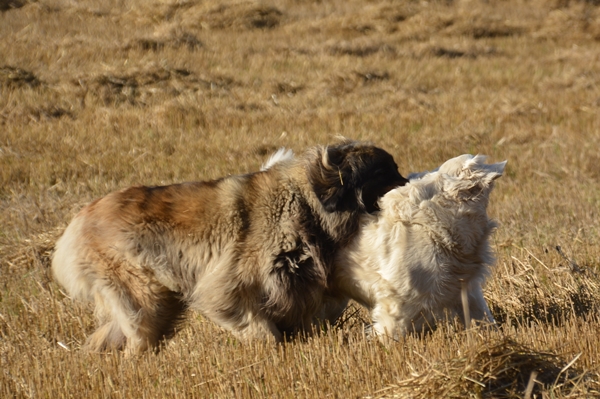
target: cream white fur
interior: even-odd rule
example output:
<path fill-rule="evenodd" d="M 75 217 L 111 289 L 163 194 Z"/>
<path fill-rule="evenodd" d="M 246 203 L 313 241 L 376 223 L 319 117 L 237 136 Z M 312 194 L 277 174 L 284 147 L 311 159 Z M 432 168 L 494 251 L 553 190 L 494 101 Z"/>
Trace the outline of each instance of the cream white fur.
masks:
<path fill-rule="evenodd" d="M 387 193 L 380 201 L 381 211 L 375 215 L 363 215 L 360 232 L 347 249 L 337 253 L 332 296 L 322 316 L 330 320 L 335 318 L 348 299 L 354 299 L 369 309 L 373 320 L 373 331 L 384 340 L 398 337 L 412 331 L 420 331 L 432 325 L 447 314 L 462 316 L 461 287 L 466 284 L 471 319 L 493 323 L 494 319 L 484 298 L 482 288 L 495 259 L 489 244 L 489 238 L 496 225 L 487 215 L 488 200 L 495 180 L 503 174 L 506 163 L 485 164 L 485 156 L 462 155 L 446 162 L 435 171 L 411 175 L 410 183 Z"/>
<path fill-rule="evenodd" d="M 294 159 L 294 154 L 291 149 L 287 149 L 284 147 L 280 147 L 276 152 L 272 154 L 269 158 L 261 167 L 260 171 L 265 171 L 269 169 L 274 165 L 281 162 L 285 162 L 290 161 Z"/>

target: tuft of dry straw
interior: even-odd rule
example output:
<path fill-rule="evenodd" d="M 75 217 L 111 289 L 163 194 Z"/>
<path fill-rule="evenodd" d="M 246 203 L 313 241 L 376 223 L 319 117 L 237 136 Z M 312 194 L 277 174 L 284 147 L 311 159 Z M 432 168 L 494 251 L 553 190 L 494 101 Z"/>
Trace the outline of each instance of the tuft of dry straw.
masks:
<path fill-rule="evenodd" d="M 410 389 L 412 398 L 428 398 L 435 394 L 439 397 L 466 397 L 507 398 L 534 397 L 541 392 L 553 392 L 565 395 L 581 393 L 582 386 L 581 381 L 598 386 L 596 375 L 585 373 L 573 366 L 578 357 L 567 363 L 556 353 L 536 351 L 507 337 L 496 339 L 483 339 L 480 335 L 478 342 L 472 342 L 468 355 L 442 363 L 431 364 L 429 368 L 410 379 L 404 380 L 395 385 L 394 390 L 402 392 Z"/>

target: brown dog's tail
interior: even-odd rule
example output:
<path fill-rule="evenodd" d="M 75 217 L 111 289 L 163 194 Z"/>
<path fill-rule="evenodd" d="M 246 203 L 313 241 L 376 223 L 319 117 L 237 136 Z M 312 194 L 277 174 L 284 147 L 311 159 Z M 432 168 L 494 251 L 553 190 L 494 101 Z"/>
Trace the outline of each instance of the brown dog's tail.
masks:
<path fill-rule="evenodd" d="M 81 252 L 83 245 L 82 231 L 85 223 L 85 217 L 80 214 L 76 216 L 56 243 L 54 252 L 52 256 L 52 271 L 57 282 L 64 287 L 68 294 L 74 299 L 87 300 L 92 300 L 92 285 L 90 279 L 85 276 L 86 263 L 84 257 Z"/>

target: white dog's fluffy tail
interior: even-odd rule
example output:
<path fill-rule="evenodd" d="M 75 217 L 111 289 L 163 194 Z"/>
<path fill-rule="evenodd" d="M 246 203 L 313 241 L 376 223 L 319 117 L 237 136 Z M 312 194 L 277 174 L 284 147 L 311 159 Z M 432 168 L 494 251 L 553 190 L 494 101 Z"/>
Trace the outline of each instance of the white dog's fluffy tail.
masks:
<path fill-rule="evenodd" d="M 266 163 L 261 166 L 261 171 L 265 171 L 269 169 L 278 163 L 283 162 L 289 161 L 294 159 L 294 152 L 290 149 L 286 149 L 285 147 L 281 147 L 279 150 L 270 156 Z"/>

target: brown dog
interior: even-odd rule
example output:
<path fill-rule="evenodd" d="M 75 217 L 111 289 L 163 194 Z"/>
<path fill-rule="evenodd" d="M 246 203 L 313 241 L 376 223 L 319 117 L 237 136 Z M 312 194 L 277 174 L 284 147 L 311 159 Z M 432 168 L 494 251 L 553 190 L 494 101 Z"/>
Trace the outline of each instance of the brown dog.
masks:
<path fill-rule="evenodd" d="M 376 211 L 378 198 L 390 190 L 407 182 L 399 173 L 391 155 L 372 145 L 354 142 L 345 142 L 335 146 L 311 148 L 303 157 L 281 156 L 260 172 L 208 181 L 156 187 L 133 187 L 112 193 L 88 205 L 77 214 L 57 243 L 52 266 L 56 278 L 73 297 L 94 301 L 99 327 L 88 340 L 87 347 L 94 351 L 126 347 L 129 352 L 138 352 L 157 345 L 163 337 L 170 336 L 187 307 L 193 308 L 242 339 L 274 337 L 279 342 L 285 333 L 308 330 L 322 303 L 328 285 L 335 253 L 350 242 L 358 228 L 360 213 Z"/>

